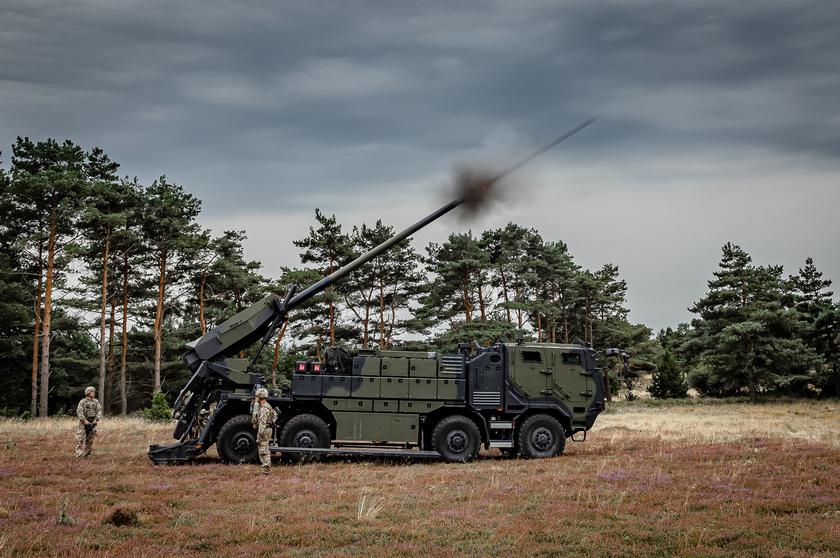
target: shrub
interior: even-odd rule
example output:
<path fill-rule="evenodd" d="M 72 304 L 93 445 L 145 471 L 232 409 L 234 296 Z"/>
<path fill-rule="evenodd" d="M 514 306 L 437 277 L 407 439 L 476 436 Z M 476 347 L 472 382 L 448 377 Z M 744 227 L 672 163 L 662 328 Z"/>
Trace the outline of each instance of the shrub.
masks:
<path fill-rule="evenodd" d="M 649 393 L 655 398 L 659 399 L 678 398 L 682 398 L 687 397 L 687 392 L 688 388 L 684 374 L 680 371 L 674 358 L 670 351 L 665 351 L 662 356 L 656 371 L 653 374 L 652 381 L 648 389 Z"/>
<path fill-rule="evenodd" d="M 166 422 L 172 419 L 172 411 L 168 405 L 165 396 L 162 392 L 156 392 L 150 407 L 142 411 L 142 415 L 146 420 L 158 422 Z"/>
<path fill-rule="evenodd" d="M 139 517 L 135 511 L 121 508 L 117 508 L 105 522 L 117 526 L 136 526 L 140 525 Z"/>

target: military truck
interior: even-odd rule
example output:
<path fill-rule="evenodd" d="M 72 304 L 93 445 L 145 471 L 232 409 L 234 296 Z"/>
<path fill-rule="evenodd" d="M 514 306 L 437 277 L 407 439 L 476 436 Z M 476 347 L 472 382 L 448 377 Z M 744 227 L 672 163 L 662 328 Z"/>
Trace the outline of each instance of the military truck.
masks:
<path fill-rule="evenodd" d="M 148 456 L 157 464 L 189 462 L 216 444 L 220 458 L 230 463 L 253 462 L 257 455 L 256 434 L 250 423 L 254 393 L 259 387 L 269 388 L 269 403 L 279 412 L 269 449 L 289 459 L 311 454 L 407 456 L 465 462 L 476 458 L 481 447 L 500 449 L 504 455 L 532 458 L 553 457 L 563 452 L 567 438 L 584 435 L 604 408 L 604 381 L 593 348 L 580 344 L 497 342 L 487 348 L 464 342 L 450 353 L 362 350 L 353 355 L 340 348 L 328 348 L 325 361 L 297 361 L 291 375 L 291 389 L 270 388 L 264 377 L 253 369 L 257 359 L 291 310 L 425 226 L 485 191 L 505 173 L 479 183 L 479 190 L 469 191 L 301 292 L 293 286 L 283 298 L 270 294 L 190 343 L 184 361 L 193 374 L 174 403 L 173 416 L 177 421 L 173 436 L 179 443 L 167 446 L 151 445 Z M 541 149 L 537 155 L 589 124 L 590 120 Z M 235 356 L 258 342 L 250 361 Z M 514 169 L 534 158 L 534 154 L 511 168 Z"/>
<path fill-rule="evenodd" d="M 471 461 L 481 448 L 500 448 L 504 455 L 534 458 L 555 456 L 563 452 L 567 438 L 586 433 L 604 407 L 604 381 L 595 350 L 583 344 L 558 344 L 523 342 L 498 342 L 488 347 L 463 342 L 452 353 L 363 350 L 354 355 L 341 348 L 328 348 L 324 361 L 309 360 L 295 363 L 289 389 L 269 387 L 264 377 L 251 368 L 290 310 L 437 217 L 433 214 L 298 294 L 294 286 L 283 299 L 271 294 L 190 343 L 183 360 L 194 373 L 174 403 L 176 445 L 150 447 L 149 456 L 157 464 L 191 461 L 215 444 L 222 459 L 235 464 L 256 459 L 256 434 L 251 425 L 251 406 L 256 388 L 268 387 L 270 403 L 280 416 L 273 433 L 271 451 L 292 459 L 302 454 L 407 455 L 416 458 L 441 458 L 448 461 Z M 234 356 L 259 341 L 251 361 Z"/>

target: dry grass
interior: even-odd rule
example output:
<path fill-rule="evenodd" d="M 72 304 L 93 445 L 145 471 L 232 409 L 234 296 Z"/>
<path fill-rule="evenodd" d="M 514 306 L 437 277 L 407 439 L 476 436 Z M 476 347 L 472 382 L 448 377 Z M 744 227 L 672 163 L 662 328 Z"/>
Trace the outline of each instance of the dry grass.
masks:
<path fill-rule="evenodd" d="M 808 441 L 840 449 L 840 405 L 836 402 L 808 402 L 774 403 L 754 405 L 746 404 L 728 404 L 706 405 L 687 401 L 686 404 L 661 407 L 650 407 L 643 403 L 635 404 L 624 403 L 617 405 L 619 411 L 602 414 L 596 424 L 596 430 L 609 432 L 612 436 L 623 437 L 630 435 L 657 438 L 678 443 L 734 443 L 758 437 L 787 440 Z"/>
<path fill-rule="evenodd" d="M 564 457 L 545 461 L 503 460 L 491 454 L 470 465 L 400 464 L 376 461 L 318 463 L 276 467 L 266 479 L 256 466 L 226 466 L 209 457 L 187 467 L 154 467 L 144 454 L 148 443 L 166 441 L 169 429 L 132 420 L 105 420 L 92 460 L 73 461 L 73 420 L 0 422 L 0 556 L 311 556 L 474 555 L 671 556 L 837 556 L 840 552 L 840 450 L 838 443 L 838 403 L 798 403 L 790 405 L 727 405 L 653 408 L 627 405 L 601 417 L 585 444 L 570 444 Z M 110 522 L 117 509 L 138 519 L 120 527 Z M 64 501 L 69 522 L 58 522 Z"/>

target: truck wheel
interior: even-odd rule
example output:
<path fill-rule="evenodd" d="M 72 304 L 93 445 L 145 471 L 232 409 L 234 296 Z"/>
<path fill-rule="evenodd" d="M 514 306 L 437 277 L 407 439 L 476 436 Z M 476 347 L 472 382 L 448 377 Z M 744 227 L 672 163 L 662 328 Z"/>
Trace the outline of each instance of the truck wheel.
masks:
<path fill-rule="evenodd" d="M 286 447 L 315 448 L 329 448 L 331 444 L 330 430 L 325 421 L 313 414 L 302 414 L 293 417 L 285 424 L 280 435 L 281 446 Z M 287 454 L 283 456 L 285 460 L 298 461 L 302 454 Z"/>
<path fill-rule="evenodd" d="M 217 441 L 217 450 L 222 460 L 228 463 L 251 463 L 256 461 L 258 452 L 256 437 L 256 432 L 251 424 L 251 415 L 244 414 L 235 416 L 227 421 L 220 429 Z"/>
<path fill-rule="evenodd" d="M 432 449 L 440 453 L 444 460 L 451 462 L 468 462 L 478 457 L 480 442 L 480 432 L 474 422 L 466 417 L 458 415 L 444 417 L 435 427 L 432 434 Z"/>
<path fill-rule="evenodd" d="M 518 446 L 523 457 L 530 458 L 547 458 L 556 456 L 562 453 L 565 447 L 565 432 L 559 421 L 550 415 L 538 414 L 530 417 L 520 426 L 518 436 Z"/>

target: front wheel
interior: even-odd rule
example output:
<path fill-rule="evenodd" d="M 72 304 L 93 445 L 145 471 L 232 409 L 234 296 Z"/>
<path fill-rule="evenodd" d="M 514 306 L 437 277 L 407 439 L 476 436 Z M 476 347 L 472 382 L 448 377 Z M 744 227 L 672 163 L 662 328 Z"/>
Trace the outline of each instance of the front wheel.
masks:
<path fill-rule="evenodd" d="M 547 458 L 559 455 L 565 450 L 565 432 L 559 421 L 550 415 L 538 414 L 527 418 L 519 428 L 518 437 L 518 444 L 522 456 L 528 458 Z"/>
<path fill-rule="evenodd" d="M 244 414 L 232 417 L 221 427 L 217 441 L 217 450 L 222 460 L 228 463 L 249 463 L 256 462 L 258 453 L 255 429 L 251 426 L 251 415 Z"/>
<path fill-rule="evenodd" d="M 458 415 L 444 417 L 435 427 L 432 434 L 432 448 L 440 454 L 444 460 L 451 462 L 467 462 L 473 460 L 479 454 L 480 438 L 479 429 L 473 421 L 466 417 Z"/>

